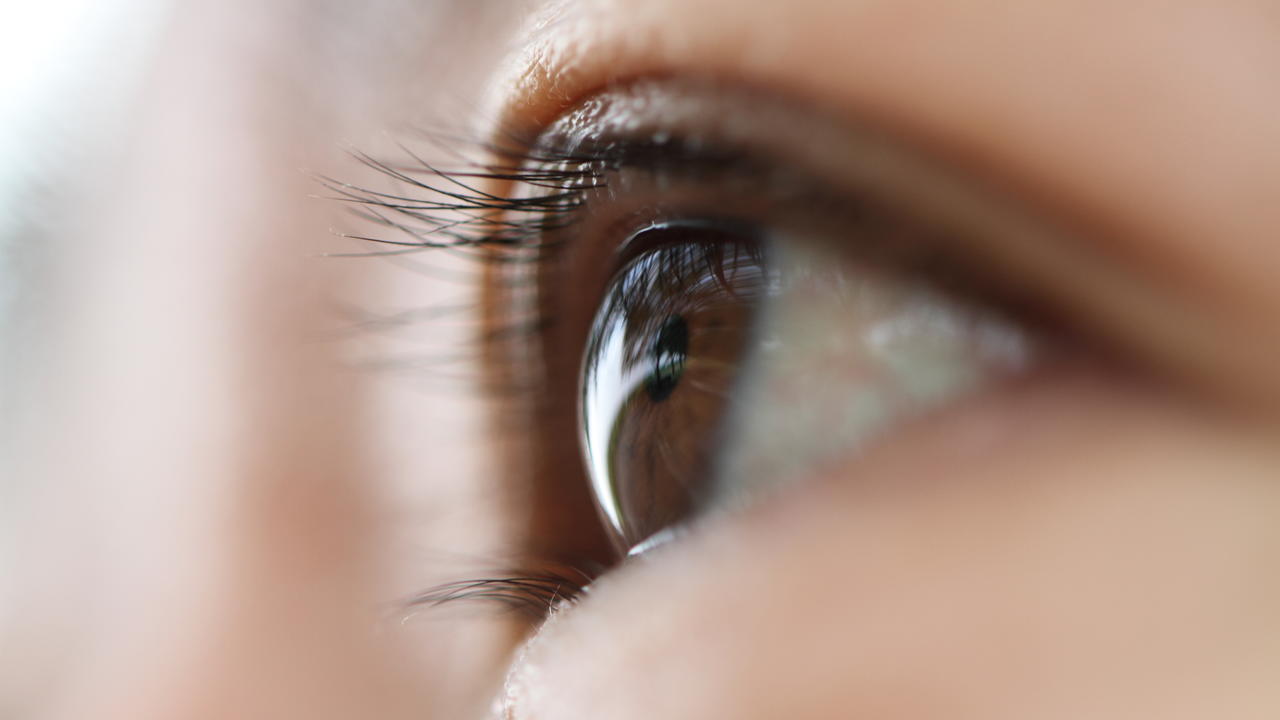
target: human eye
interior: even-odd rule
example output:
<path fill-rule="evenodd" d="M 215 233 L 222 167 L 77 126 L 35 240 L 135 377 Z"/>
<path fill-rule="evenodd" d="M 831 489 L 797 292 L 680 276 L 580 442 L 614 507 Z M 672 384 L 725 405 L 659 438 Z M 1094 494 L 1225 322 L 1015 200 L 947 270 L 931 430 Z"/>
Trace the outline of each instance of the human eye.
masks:
<path fill-rule="evenodd" d="M 495 397 L 492 430 L 501 440 L 500 464 L 523 500 L 520 527 L 529 572 L 447 587 L 423 598 L 500 597 L 534 609 L 553 604 L 619 561 L 744 507 L 764 506 L 797 483 L 931 423 L 960 445 L 985 432 L 961 412 L 977 407 L 1009 424 L 1036 425 L 1041 413 L 1016 415 L 1001 405 L 1012 394 L 1069 394 L 1102 376 L 1105 387 L 1176 386 L 1217 402 L 1233 395 L 1232 381 L 1257 373 L 1227 371 L 1241 357 L 1193 298 L 1171 291 L 1130 262 L 1107 255 L 1103 228 L 1008 185 L 890 123 L 854 120 L 811 98 L 737 78 L 687 72 L 612 81 L 563 100 L 558 113 L 518 112 L 484 149 L 488 158 L 458 172 L 410 158 L 412 178 L 384 165 L 406 192 L 355 198 L 383 209 L 382 223 L 401 232 L 405 252 L 428 247 L 484 261 L 483 369 Z"/>
<path fill-rule="evenodd" d="M 859 135 L 851 148 L 847 131 L 754 91 L 706 82 L 654 81 L 606 91 L 546 129 L 532 155 L 558 160 L 532 163 L 536 172 L 567 172 L 579 189 L 572 209 L 558 215 L 536 232 L 543 251 L 527 301 L 553 322 L 541 344 L 552 376 L 548 391 L 577 398 L 576 414 L 586 476 L 610 532 L 624 552 L 651 545 L 703 511 L 728 508 L 856 450 L 910 417 L 939 408 L 996 380 L 1030 372 L 1034 350 L 1045 342 L 972 288 L 974 271 L 952 260 L 958 249 L 940 228 L 886 189 L 850 177 L 826 177 L 784 147 L 798 122 L 830 152 L 848 154 L 860 163 L 890 162 L 882 140 Z M 559 356 L 578 357 L 578 378 L 567 377 L 573 365 Z"/>
<path fill-rule="evenodd" d="M 514 203 L 489 241 L 493 255 L 489 300 L 499 317 L 533 318 L 537 332 L 511 335 L 490 346 L 494 365 L 518 376 L 518 410 L 529 420 L 523 467 L 542 468 L 563 491 L 589 492 L 616 556 L 642 553 L 711 515 L 751 505 L 917 421 L 1006 386 L 1082 369 L 1089 354 L 1051 304 L 984 252 L 993 235 L 1008 243 L 1053 230 L 1019 215 L 1006 200 L 984 193 L 923 160 L 886 134 L 850 124 L 759 89 L 706 79 L 642 80 L 603 90 L 567 112 L 528 141 L 518 186 L 504 189 Z"/>

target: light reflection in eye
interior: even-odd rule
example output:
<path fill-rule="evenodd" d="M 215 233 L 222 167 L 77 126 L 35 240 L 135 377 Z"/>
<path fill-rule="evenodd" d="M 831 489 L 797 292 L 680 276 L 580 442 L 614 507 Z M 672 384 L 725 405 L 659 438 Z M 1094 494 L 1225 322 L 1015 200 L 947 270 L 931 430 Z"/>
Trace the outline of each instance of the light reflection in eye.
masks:
<path fill-rule="evenodd" d="M 652 243 L 619 272 L 595 320 L 584 361 L 582 426 L 583 446 L 595 495 L 611 527 L 623 545 L 629 548 L 696 511 L 709 486 L 718 427 L 732 394 L 740 360 L 751 334 L 757 301 L 762 295 L 765 273 L 757 244 L 724 230 L 706 226 L 665 225 L 644 233 Z"/>

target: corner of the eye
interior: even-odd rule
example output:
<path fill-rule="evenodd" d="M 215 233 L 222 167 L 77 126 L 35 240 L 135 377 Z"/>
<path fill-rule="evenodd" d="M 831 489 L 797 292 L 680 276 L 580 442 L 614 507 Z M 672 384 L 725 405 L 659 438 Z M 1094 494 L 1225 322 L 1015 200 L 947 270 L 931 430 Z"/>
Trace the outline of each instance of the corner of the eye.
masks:
<path fill-rule="evenodd" d="M 501 686 L 490 704 L 490 720 L 515 720 L 529 717 L 528 707 L 537 704 L 539 694 L 544 685 L 540 677 L 540 666 L 537 660 L 537 654 L 547 636 L 561 621 L 572 607 L 577 604 L 578 600 L 565 600 L 552 607 L 545 618 L 514 652 Z"/>

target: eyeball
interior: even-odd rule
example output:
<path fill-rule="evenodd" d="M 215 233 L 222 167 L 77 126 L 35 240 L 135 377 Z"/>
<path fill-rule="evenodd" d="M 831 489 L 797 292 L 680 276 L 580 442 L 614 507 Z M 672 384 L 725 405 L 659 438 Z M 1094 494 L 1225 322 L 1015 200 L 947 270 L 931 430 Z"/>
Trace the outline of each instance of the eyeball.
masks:
<path fill-rule="evenodd" d="M 1019 326 L 980 306 L 943 292 L 923 278 L 850 253 L 853 238 L 753 233 L 705 222 L 650 228 L 639 251 L 615 276 L 593 323 L 585 356 L 581 390 L 582 445 L 596 500 L 623 549 L 651 546 L 653 536 L 713 509 L 732 508 L 861 449 L 914 416 L 936 410 L 1034 364 L 1036 344 Z"/>

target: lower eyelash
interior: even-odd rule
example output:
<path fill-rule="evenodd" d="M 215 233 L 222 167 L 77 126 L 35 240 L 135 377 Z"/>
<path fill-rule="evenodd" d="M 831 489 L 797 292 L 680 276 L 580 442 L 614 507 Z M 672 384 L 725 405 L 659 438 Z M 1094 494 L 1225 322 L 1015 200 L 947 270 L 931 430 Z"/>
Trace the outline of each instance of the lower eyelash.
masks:
<path fill-rule="evenodd" d="M 405 617 L 411 616 L 421 608 L 436 608 L 457 603 L 486 603 L 524 616 L 533 621 L 540 621 L 561 605 L 574 602 L 584 594 L 594 575 L 582 570 L 567 567 L 561 570 L 517 573 L 504 576 L 457 581 L 441 584 L 408 599 L 400 612 Z"/>

